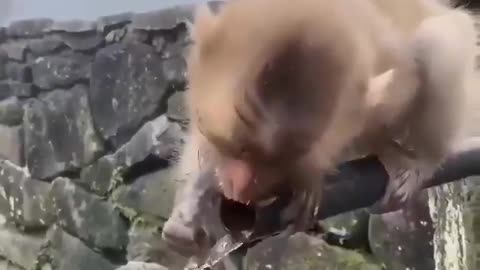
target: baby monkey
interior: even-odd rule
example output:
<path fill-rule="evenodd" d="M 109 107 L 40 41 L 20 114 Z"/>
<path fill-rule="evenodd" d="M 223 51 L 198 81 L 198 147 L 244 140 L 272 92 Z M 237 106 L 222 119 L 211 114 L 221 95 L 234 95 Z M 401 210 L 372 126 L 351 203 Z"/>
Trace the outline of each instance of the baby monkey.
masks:
<path fill-rule="evenodd" d="M 304 230 L 313 220 L 316 206 L 321 200 L 322 176 L 333 171 L 338 163 L 351 157 L 347 154 L 378 154 L 391 177 L 385 196 L 375 208 L 380 212 L 397 210 L 417 192 L 423 180 L 430 177 L 448 154 L 460 130 L 463 117 L 464 85 L 473 70 L 475 32 L 471 18 L 465 11 L 448 7 L 432 0 L 334 0 L 240 0 L 226 3 L 216 16 L 205 7 L 198 10 L 193 29 L 194 44 L 188 59 L 189 89 L 185 98 L 190 118 L 189 137 L 178 166 L 179 174 L 195 183 L 201 171 L 215 168 L 219 188 L 226 197 L 244 203 L 260 203 L 283 190 L 293 190 L 304 204 L 297 209 L 299 228 Z"/>

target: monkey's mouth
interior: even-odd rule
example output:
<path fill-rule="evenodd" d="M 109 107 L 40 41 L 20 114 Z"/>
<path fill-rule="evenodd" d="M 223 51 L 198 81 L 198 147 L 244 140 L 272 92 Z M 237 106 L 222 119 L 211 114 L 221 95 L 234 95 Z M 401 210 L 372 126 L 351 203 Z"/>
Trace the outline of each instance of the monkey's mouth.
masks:
<path fill-rule="evenodd" d="M 247 204 L 230 199 L 224 196 L 223 195 L 220 204 L 220 217 L 224 227 L 227 232 L 233 235 L 239 235 L 243 232 L 247 231 L 251 232 L 258 229 L 259 224 L 264 224 L 262 226 L 266 224 L 264 219 L 266 214 L 271 217 L 271 215 L 277 216 L 279 210 L 283 208 L 282 206 L 285 202 L 286 198 L 288 202 L 288 196 L 273 196 L 263 200 Z"/>
<path fill-rule="evenodd" d="M 223 223 L 225 230 L 229 233 L 234 235 L 243 231 L 250 231 L 254 228 L 256 221 L 256 210 L 254 204 L 245 204 L 222 196 L 222 199 L 220 205 L 220 217 Z"/>

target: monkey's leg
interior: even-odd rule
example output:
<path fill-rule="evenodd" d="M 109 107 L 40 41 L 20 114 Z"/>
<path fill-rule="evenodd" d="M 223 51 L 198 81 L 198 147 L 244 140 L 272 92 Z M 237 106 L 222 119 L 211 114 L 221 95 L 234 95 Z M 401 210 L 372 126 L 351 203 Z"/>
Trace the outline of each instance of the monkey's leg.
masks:
<path fill-rule="evenodd" d="M 408 154 L 397 145 L 397 150 L 389 146 L 383 154 L 382 161 L 391 178 L 386 191 L 384 198 L 372 208 L 372 212 L 386 212 L 398 210 L 418 192 L 423 182 L 431 176 L 451 151 L 462 125 L 466 82 L 468 82 L 473 74 L 475 32 L 472 19 L 461 11 L 455 10 L 446 14 L 426 19 L 418 28 L 412 40 L 412 47 L 420 70 L 421 84 L 417 101 L 408 120 L 407 127 L 408 133 L 404 143 L 413 150 L 413 155 Z"/>

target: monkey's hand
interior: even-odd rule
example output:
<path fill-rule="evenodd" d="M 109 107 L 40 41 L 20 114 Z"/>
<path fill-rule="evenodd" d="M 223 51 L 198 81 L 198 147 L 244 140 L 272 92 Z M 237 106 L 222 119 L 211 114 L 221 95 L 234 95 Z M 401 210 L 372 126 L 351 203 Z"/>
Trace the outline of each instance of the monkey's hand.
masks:
<path fill-rule="evenodd" d="M 417 158 L 412 158 L 403 151 L 399 151 L 397 150 L 395 154 L 391 152 L 380 157 L 381 160 L 389 176 L 389 180 L 383 197 L 370 208 L 370 212 L 373 214 L 381 214 L 396 211 L 403 208 L 421 191 L 423 182 L 431 178 L 434 173 L 436 166 Z"/>

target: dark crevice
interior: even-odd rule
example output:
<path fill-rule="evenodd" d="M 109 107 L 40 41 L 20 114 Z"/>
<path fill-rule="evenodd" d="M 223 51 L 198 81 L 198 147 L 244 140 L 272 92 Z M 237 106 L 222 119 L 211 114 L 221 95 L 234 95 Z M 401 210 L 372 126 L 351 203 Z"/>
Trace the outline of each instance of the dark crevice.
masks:
<path fill-rule="evenodd" d="M 127 169 L 122 176 L 123 176 L 124 182 L 128 184 L 132 182 L 139 177 L 145 175 L 152 173 L 161 169 L 167 168 L 170 165 L 168 160 L 163 159 L 156 156 L 152 154 L 150 154 L 142 161 L 134 164 Z"/>
<path fill-rule="evenodd" d="M 40 180 L 48 182 L 52 182 L 54 180 L 59 177 L 62 177 L 70 179 L 78 179 L 80 178 L 81 168 L 76 168 L 78 169 L 72 169 L 61 172 L 53 176 L 41 179 Z"/>

